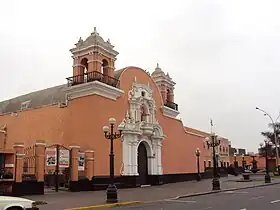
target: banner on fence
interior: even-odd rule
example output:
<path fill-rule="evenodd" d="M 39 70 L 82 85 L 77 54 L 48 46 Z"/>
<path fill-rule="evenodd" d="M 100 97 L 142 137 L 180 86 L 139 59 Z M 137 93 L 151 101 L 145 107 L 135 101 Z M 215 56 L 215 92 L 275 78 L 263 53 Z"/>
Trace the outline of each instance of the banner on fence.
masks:
<path fill-rule="evenodd" d="M 56 149 L 54 148 L 47 148 L 46 151 L 46 166 L 56 166 L 56 159 L 57 161 L 56 153 Z"/>
<path fill-rule="evenodd" d="M 64 168 L 70 167 L 69 166 L 70 158 L 70 154 L 69 150 L 65 149 L 59 149 L 59 167 Z M 56 166 L 57 162 L 57 155 L 56 148 L 47 148 L 46 151 L 46 166 Z"/>
<path fill-rule="evenodd" d="M 60 149 L 59 152 L 59 167 L 65 168 L 69 167 L 69 164 L 70 154 L 69 150 L 64 149 Z"/>
<path fill-rule="evenodd" d="M 79 154 L 78 165 L 78 170 L 80 171 L 84 171 L 85 169 L 85 153 L 80 152 Z"/>

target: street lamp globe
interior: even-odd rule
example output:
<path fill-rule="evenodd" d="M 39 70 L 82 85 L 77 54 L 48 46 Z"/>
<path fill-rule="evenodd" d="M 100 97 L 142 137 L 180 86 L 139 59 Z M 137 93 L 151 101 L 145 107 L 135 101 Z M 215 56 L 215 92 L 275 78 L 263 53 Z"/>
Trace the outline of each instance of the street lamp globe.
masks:
<path fill-rule="evenodd" d="M 201 153 L 198 147 L 195 152 L 196 156 L 200 156 Z"/>
<path fill-rule="evenodd" d="M 219 144 L 221 143 L 222 138 L 218 136 L 216 138 L 216 143 Z"/>
<path fill-rule="evenodd" d="M 110 118 L 109 120 L 109 124 L 112 125 L 114 125 L 116 123 L 116 119 L 114 118 Z"/>
<path fill-rule="evenodd" d="M 118 131 L 121 133 L 124 129 L 125 125 L 123 121 L 118 127 Z"/>
<path fill-rule="evenodd" d="M 104 133 L 108 133 L 109 131 L 109 127 L 107 126 L 103 126 L 103 129 L 102 129 Z"/>

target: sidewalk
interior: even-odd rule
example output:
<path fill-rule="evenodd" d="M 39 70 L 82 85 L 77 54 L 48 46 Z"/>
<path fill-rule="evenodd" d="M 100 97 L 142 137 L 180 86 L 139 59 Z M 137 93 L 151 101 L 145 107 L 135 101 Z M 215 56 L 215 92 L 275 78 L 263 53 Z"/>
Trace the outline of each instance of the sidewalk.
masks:
<path fill-rule="evenodd" d="M 179 183 L 167 184 L 159 186 L 155 186 L 142 188 L 121 189 L 118 191 L 120 202 L 131 201 L 142 201 L 147 202 L 167 199 L 174 198 L 181 195 L 211 191 L 212 187 L 212 179 L 205 180 L 201 180 L 200 182 L 195 181 L 183 182 Z M 49 204 L 44 205 L 40 205 L 40 210 L 47 210 L 51 209 L 60 210 L 70 208 L 89 206 L 103 204 L 105 203 L 106 195 L 106 191 L 91 191 L 87 192 L 61 192 L 43 195 L 26 196 L 25 197 L 36 201 L 45 201 Z M 220 179 L 222 189 L 238 188 L 254 186 L 259 185 L 264 183 L 259 181 L 245 182 L 236 182 L 237 179 L 241 179 L 241 177 L 231 177 Z M 272 180 L 274 183 L 280 180 Z"/>

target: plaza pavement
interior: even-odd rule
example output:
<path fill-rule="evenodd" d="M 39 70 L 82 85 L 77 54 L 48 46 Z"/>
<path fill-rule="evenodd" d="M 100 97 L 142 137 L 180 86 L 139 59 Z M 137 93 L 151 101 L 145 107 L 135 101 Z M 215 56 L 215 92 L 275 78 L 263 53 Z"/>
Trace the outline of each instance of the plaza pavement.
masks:
<path fill-rule="evenodd" d="M 150 202 L 154 202 L 166 199 L 170 199 L 175 198 L 179 196 L 211 191 L 212 187 L 212 179 L 206 179 L 199 182 L 195 181 L 167 184 L 159 186 L 155 186 L 140 188 L 122 189 L 118 190 L 120 202 L 135 201 Z M 44 201 L 48 203 L 44 205 L 40 205 L 40 210 L 46 210 L 53 209 L 58 210 L 81 207 L 97 205 L 105 204 L 106 192 L 104 191 L 88 191 L 86 192 L 61 192 L 55 193 L 55 192 L 43 195 L 25 196 L 27 198 L 37 201 Z M 250 182 L 236 182 L 236 180 L 240 180 L 242 178 L 239 176 L 237 177 L 231 176 L 220 179 L 222 190 L 226 189 L 248 187 L 258 186 L 265 183 L 261 180 L 263 180 L 263 176 L 259 177 L 259 180 L 254 181 Z M 271 180 L 276 183 L 280 181 L 280 180 L 275 180 Z"/>
<path fill-rule="evenodd" d="M 115 210 L 176 210 L 228 210 L 263 210 L 267 209 L 272 210 L 280 210 L 280 194 L 279 196 L 280 185 L 269 185 L 267 186 L 240 190 L 223 192 L 216 194 L 212 194 L 200 196 L 174 200 L 167 200 L 135 206 L 129 207 L 116 207 Z"/>

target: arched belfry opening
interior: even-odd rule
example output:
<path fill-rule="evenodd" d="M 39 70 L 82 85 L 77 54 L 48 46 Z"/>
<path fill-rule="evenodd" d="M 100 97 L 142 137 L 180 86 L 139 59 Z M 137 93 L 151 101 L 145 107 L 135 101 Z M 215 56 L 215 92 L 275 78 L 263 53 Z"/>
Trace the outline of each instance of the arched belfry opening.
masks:
<path fill-rule="evenodd" d="M 81 65 L 80 72 L 79 72 L 81 75 L 88 72 L 88 59 L 87 58 L 83 58 L 80 63 Z"/>
<path fill-rule="evenodd" d="M 173 102 L 173 100 L 170 89 L 167 89 L 167 102 Z"/>
<path fill-rule="evenodd" d="M 101 73 L 104 75 L 108 76 L 109 74 L 109 62 L 105 59 L 103 59 L 102 62 L 102 66 Z"/>
<path fill-rule="evenodd" d="M 73 61 L 73 77 L 67 78 L 68 82 L 71 86 L 86 82 L 99 81 L 115 87 L 119 87 L 119 81 L 114 78 L 115 63 L 118 52 L 114 50 L 114 47 L 111 43 L 109 39 L 106 41 L 101 37 L 95 27 L 94 30 L 84 41 L 81 37 L 75 45 L 76 46 L 69 51 L 72 53 Z"/>

